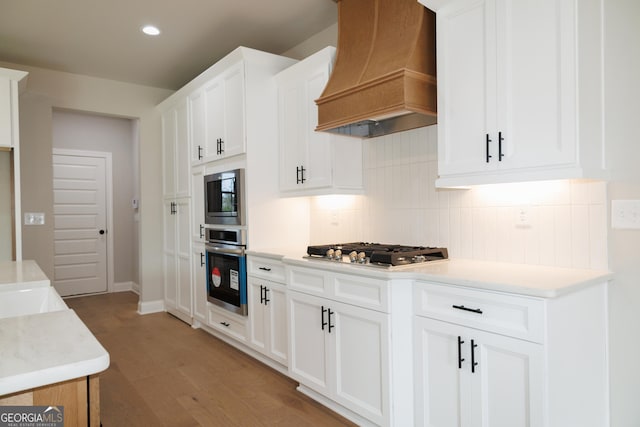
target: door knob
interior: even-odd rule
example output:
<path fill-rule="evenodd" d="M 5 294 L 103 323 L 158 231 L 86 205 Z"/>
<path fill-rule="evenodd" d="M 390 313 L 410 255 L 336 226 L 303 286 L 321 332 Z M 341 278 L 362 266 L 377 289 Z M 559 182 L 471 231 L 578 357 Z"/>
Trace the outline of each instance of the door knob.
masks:
<path fill-rule="evenodd" d="M 101 235 L 105 234 L 105 230 L 101 229 L 100 231 L 99 229 L 99 234 Z"/>

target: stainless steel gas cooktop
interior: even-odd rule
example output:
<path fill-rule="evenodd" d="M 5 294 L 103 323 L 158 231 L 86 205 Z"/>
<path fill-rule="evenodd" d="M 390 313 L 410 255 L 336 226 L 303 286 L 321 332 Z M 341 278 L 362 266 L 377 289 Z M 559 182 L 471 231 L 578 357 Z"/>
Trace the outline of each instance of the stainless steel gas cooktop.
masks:
<path fill-rule="evenodd" d="M 308 246 L 307 250 L 308 258 L 313 259 L 346 263 L 346 264 L 365 265 L 388 267 L 426 262 L 447 259 L 448 253 L 446 248 L 442 248 L 415 246 L 409 246 L 386 244 L 359 242 L 347 243 L 324 245 L 316 245 Z"/>

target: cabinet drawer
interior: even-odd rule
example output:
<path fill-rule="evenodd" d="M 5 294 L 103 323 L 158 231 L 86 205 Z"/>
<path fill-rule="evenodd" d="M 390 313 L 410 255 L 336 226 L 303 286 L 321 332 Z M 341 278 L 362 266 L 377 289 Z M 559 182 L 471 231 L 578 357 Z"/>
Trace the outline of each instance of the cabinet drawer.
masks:
<path fill-rule="evenodd" d="M 388 313 L 389 311 L 389 287 L 386 281 L 359 276 L 338 274 L 332 277 L 332 293 L 331 297 L 337 301 L 356 305 L 360 307 L 372 309 Z"/>
<path fill-rule="evenodd" d="M 291 267 L 288 271 L 288 279 L 287 284 L 290 288 L 314 295 L 325 296 L 328 288 L 326 279 L 327 275 L 324 271 L 300 267 Z"/>
<path fill-rule="evenodd" d="M 281 283 L 284 283 L 285 279 L 285 271 L 283 263 L 274 259 L 251 256 L 250 254 L 247 258 L 248 264 L 248 274 Z"/>
<path fill-rule="evenodd" d="M 246 341 L 246 318 L 239 319 L 230 313 L 228 314 L 222 311 L 225 310 L 211 306 L 209 308 L 208 325 L 214 329 L 222 332 L 237 340 L 242 342 Z"/>
<path fill-rule="evenodd" d="M 424 282 L 416 282 L 414 288 L 414 313 L 419 316 L 432 318 L 540 343 L 544 342 L 544 327 L 545 305 L 543 300 L 499 293 Z"/>

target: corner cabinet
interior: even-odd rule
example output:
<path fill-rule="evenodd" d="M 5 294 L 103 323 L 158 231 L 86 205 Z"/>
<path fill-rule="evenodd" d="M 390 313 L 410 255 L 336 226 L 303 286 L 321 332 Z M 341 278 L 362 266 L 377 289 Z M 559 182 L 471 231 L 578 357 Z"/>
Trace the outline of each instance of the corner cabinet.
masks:
<path fill-rule="evenodd" d="M 245 77 L 244 61 L 239 61 L 192 93 L 189 97 L 189 102 L 191 110 L 191 164 L 199 164 L 217 160 L 245 153 L 246 149 L 245 130 L 245 89 L 244 85 Z"/>
<path fill-rule="evenodd" d="M 315 100 L 319 98 L 329 78 L 335 54 L 335 48 L 327 47 L 284 70 L 276 75 L 278 90 L 278 116 L 280 167 L 280 191 L 285 195 L 302 195 L 362 192 L 362 139 L 347 137 L 316 131 L 318 116 Z"/>
<path fill-rule="evenodd" d="M 605 178 L 605 167 L 603 158 L 602 39 L 601 5 L 595 0 L 568 2 L 558 0 L 544 0 L 536 2 L 521 2 L 510 0 L 418 0 L 436 12 L 438 81 L 438 164 L 439 178 L 435 184 L 440 187 L 536 180 L 578 178 Z"/>
<path fill-rule="evenodd" d="M 575 426 L 582 425 L 607 426 L 607 395 L 606 330 L 605 285 L 596 285 L 559 298 L 547 299 L 500 293 L 418 281 L 414 289 L 414 313 L 416 400 L 416 425 L 435 427 L 461 426 L 510 427 Z"/>

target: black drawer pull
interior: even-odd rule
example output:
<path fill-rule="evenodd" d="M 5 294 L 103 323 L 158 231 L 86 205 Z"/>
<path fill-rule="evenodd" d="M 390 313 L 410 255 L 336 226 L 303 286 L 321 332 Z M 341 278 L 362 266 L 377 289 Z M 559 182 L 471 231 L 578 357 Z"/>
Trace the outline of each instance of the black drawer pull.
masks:
<path fill-rule="evenodd" d="M 464 306 L 465 305 L 452 305 L 452 307 L 456 309 L 461 310 L 467 311 L 479 314 L 483 314 L 483 311 L 480 309 L 469 308 Z"/>
<path fill-rule="evenodd" d="M 259 267 L 260 270 L 267 271 L 267 272 L 271 271 L 271 268 L 265 267 Z"/>
<path fill-rule="evenodd" d="M 220 321 L 220 324 L 226 327 L 228 327 L 231 325 L 227 322 L 222 321 L 221 323 Z"/>

